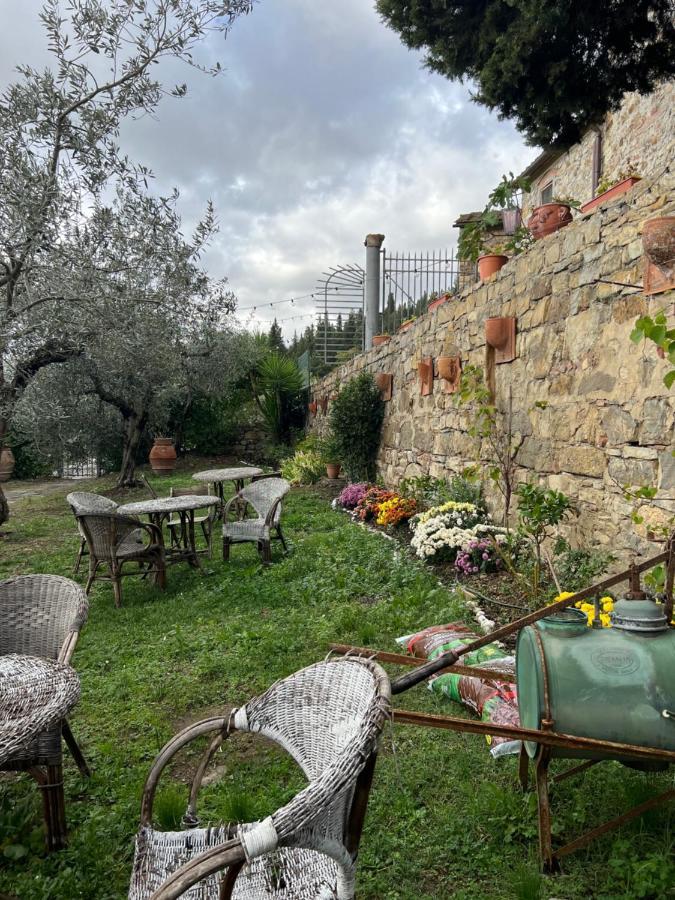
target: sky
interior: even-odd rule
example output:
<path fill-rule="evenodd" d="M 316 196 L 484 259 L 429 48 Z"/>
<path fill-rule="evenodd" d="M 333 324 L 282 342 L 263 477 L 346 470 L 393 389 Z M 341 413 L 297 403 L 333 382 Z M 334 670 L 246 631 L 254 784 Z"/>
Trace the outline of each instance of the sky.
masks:
<path fill-rule="evenodd" d="M 239 302 L 241 324 L 266 330 L 276 315 L 288 339 L 311 323 L 314 302 L 310 297 L 289 301 L 311 293 L 326 268 L 351 263 L 365 264 L 364 236 L 370 232 L 384 233 L 386 250 L 410 252 L 446 248 L 457 242 L 452 224 L 459 214 L 484 207 L 487 195 L 504 173 L 521 171 L 537 154 L 511 125 L 471 101 L 468 87 L 424 70 L 420 53 L 408 51 L 378 17 L 373 0 L 259 0 L 251 14 L 237 21 L 226 40 L 217 33 L 208 37 L 201 53 L 222 63 L 225 72 L 214 79 L 169 60 L 160 71 L 168 86 L 187 81 L 189 94 L 183 99 L 166 98 L 153 116 L 125 123 L 120 139 L 124 151 L 153 170 L 152 190 L 167 194 L 175 185 L 182 195 L 179 206 L 187 229 L 197 221 L 209 198 L 215 203 L 220 229 L 203 260 L 212 275 L 226 277 Z M 37 0 L 0 0 L 0 88 L 15 80 L 17 63 L 44 66 L 49 61 Z"/>

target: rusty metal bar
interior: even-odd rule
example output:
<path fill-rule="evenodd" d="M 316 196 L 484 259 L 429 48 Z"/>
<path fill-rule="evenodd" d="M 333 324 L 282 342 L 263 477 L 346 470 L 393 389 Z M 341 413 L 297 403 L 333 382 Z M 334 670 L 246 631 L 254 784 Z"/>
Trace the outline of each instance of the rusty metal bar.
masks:
<path fill-rule="evenodd" d="M 556 732 L 516 727 L 408 710 L 393 709 L 393 723 L 428 727 L 510 738 L 514 740 L 525 740 L 549 747 L 558 747 L 606 754 L 614 758 L 624 758 L 675 763 L 675 751 L 666 750 L 608 741 Z"/>
<path fill-rule="evenodd" d="M 392 683 L 392 694 L 401 693 L 420 683 L 440 670 L 456 663 L 461 656 L 508 636 L 528 625 L 556 612 L 571 606 L 580 601 L 585 600 L 645 571 L 670 558 L 670 552 L 666 551 L 639 564 L 635 564 L 628 569 L 574 594 L 570 597 L 543 607 L 489 633 L 464 647 L 449 651 L 411 672 L 401 676 Z"/>
<path fill-rule="evenodd" d="M 572 767 L 552 777 L 552 781 L 557 783 L 575 775 L 592 767 L 603 761 L 604 760 L 588 760 L 588 761 Z"/>
<path fill-rule="evenodd" d="M 608 832 L 641 815 L 645 812 L 662 804 L 675 799 L 675 789 L 671 789 L 634 807 L 625 813 L 596 827 L 560 848 L 554 851 L 554 857 L 560 857 L 568 855 L 586 845 L 596 838 Z"/>
<path fill-rule="evenodd" d="M 332 643 L 328 645 L 333 652 L 343 655 L 350 653 L 357 655 L 375 659 L 380 662 L 417 667 L 424 665 L 427 660 L 417 657 L 343 644 Z M 458 674 L 490 680 L 506 681 L 510 683 L 515 683 L 515 673 L 511 673 L 478 667 L 455 664 L 444 670 L 449 674 Z"/>

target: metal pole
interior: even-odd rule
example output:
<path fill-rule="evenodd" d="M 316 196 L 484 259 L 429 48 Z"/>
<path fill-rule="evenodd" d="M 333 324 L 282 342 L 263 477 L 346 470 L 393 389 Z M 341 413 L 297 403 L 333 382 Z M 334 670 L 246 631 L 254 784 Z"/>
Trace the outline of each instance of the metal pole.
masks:
<path fill-rule="evenodd" d="M 379 312 L 380 276 L 380 249 L 384 239 L 384 234 L 368 234 L 365 239 L 366 257 L 365 292 L 365 350 L 369 349 L 372 345 L 372 338 L 377 333 Z"/>

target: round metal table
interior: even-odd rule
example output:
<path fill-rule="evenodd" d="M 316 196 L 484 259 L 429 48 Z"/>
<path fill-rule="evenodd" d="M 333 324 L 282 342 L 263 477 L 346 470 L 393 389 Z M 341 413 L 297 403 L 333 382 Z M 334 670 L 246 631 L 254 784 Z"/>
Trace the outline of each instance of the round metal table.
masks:
<path fill-rule="evenodd" d="M 122 505 L 115 511 L 119 514 L 132 516 L 147 515 L 151 522 L 158 526 L 161 535 L 163 521 L 174 513 L 178 515 L 181 521 L 180 547 L 165 549 L 166 562 L 177 562 L 186 560 L 196 568 L 201 568 L 195 541 L 194 519 L 196 510 L 221 505 L 219 497 L 203 495 L 186 495 L 186 496 L 151 499 Z"/>
<path fill-rule="evenodd" d="M 72 667 L 55 661 L 21 654 L 0 655 L 0 764 L 5 760 L 10 759 L 41 733 L 53 727 L 66 716 L 80 697 L 80 684 L 78 675 Z"/>
<path fill-rule="evenodd" d="M 247 466 L 243 467 L 234 467 L 201 471 L 193 474 L 192 478 L 197 481 L 211 483 L 215 486 L 221 504 L 224 504 L 224 483 L 231 481 L 234 482 L 235 493 L 238 493 L 243 487 L 246 479 L 263 474 L 263 469 L 256 467 Z"/>

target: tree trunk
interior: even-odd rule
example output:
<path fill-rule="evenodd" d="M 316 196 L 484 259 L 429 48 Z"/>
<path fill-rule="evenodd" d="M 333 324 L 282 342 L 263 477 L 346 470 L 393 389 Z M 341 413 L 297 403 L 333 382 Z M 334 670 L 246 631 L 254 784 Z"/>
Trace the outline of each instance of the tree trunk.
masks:
<path fill-rule="evenodd" d="M 138 486 L 139 482 L 135 479 L 136 455 L 147 424 L 147 415 L 139 416 L 136 412 L 123 417 L 123 441 L 122 462 L 116 486 L 120 488 Z"/>
<path fill-rule="evenodd" d="M 2 487 L 0 484 L 0 526 L 9 520 L 9 506 Z M 5 415 L 0 418 L 0 449 L 4 446 L 5 438 L 8 430 L 9 424 L 8 418 Z"/>

